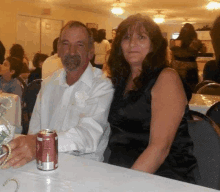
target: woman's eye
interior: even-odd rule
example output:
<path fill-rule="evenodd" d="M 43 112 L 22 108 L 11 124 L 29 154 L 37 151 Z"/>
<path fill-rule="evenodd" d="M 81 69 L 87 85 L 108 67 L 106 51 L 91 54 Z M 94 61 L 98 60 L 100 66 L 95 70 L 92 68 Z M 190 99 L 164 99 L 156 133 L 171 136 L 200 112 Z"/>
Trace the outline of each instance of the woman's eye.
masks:
<path fill-rule="evenodd" d="M 125 39 L 130 39 L 130 36 L 128 35 L 126 35 L 122 38 Z"/>
<path fill-rule="evenodd" d="M 144 35 L 139 35 L 139 39 L 145 39 L 148 38 Z"/>

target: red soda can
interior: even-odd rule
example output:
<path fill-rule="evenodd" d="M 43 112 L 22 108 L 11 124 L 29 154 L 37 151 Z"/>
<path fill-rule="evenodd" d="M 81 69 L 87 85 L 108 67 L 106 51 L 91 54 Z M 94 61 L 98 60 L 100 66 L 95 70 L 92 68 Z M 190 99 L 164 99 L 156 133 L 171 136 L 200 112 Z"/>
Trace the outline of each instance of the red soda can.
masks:
<path fill-rule="evenodd" d="M 41 170 L 47 171 L 56 169 L 58 166 L 58 137 L 56 131 L 47 129 L 43 130 L 42 130 L 38 133 L 36 143 L 36 156 L 37 168 Z"/>

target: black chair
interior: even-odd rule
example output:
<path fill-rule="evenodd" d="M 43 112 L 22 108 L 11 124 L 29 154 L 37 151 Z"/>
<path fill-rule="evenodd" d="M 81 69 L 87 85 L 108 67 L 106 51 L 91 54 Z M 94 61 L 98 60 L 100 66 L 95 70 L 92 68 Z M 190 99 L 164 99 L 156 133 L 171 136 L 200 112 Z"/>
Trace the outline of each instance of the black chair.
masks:
<path fill-rule="evenodd" d="M 210 107 L 206 114 L 209 118 L 210 117 L 220 128 L 220 102 L 218 102 L 216 103 Z"/>
<path fill-rule="evenodd" d="M 199 94 L 214 95 L 220 95 L 220 84 L 216 83 L 210 83 L 208 84 L 207 84 L 200 88 L 197 92 Z"/>
<path fill-rule="evenodd" d="M 197 84 L 194 90 L 194 93 L 196 93 L 199 89 L 205 85 L 209 84 L 210 83 L 217 83 L 215 81 L 209 80 L 205 80 Z"/>
<path fill-rule="evenodd" d="M 26 90 L 23 95 L 23 98 L 24 106 L 22 110 L 22 120 L 23 130 L 22 134 L 28 134 L 29 124 L 34 107 L 38 93 L 39 93 L 41 86 L 42 79 L 37 79 L 28 84 L 28 85 Z"/>
<path fill-rule="evenodd" d="M 188 123 L 188 127 L 189 133 L 192 139 L 194 144 L 194 148 L 193 153 L 197 160 L 198 164 L 198 169 L 194 171 L 196 182 L 197 184 L 202 186 L 216 189 L 220 190 L 220 131 L 219 127 L 215 124 L 215 122 L 205 115 L 196 111 L 190 111 L 190 112 L 193 118 L 198 120 L 189 120 Z"/>
<path fill-rule="evenodd" d="M 22 88 L 22 92 L 24 93 L 26 91 L 27 87 L 27 85 L 24 79 L 20 76 L 17 77 L 17 78 L 20 83 L 20 84 Z"/>

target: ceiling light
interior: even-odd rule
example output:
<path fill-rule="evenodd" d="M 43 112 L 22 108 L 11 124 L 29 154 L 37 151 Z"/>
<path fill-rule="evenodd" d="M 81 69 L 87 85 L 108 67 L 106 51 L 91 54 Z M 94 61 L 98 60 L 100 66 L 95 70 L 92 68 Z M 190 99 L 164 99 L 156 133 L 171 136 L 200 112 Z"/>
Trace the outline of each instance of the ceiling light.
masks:
<path fill-rule="evenodd" d="M 165 21 L 164 17 L 166 16 L 163 15 L 158 15 L 154 16 L 154 22 L 158 24 L 160 24 L 164 22 Z"/>
<path fill-rule="evenodd" d="M 187 18 L 185 18 L 185 21 L 180 24 L 184 24 L 183 25 L 187 23 L 194 24 L 197 22 L 189 21 L 189 19 Z"/>
<path fill-rule="evenodd" d="M 187 23 L 191 24 L 195 24 L 197 22 L 183 22 L 180 24 L 184 24 L 183 25 Z"/>
<path fill-rule="evenodd" d="M 125 12 L 124 11 L 121 7 L 113 7 L 111 10 L 112 13 L 116 15 L 121 15 Z"/>
<path fill-rule="evenodd" d="M 207 4 L 206 8 L 209 10 L 220 9 L 220 3 L 216 1 L 211 1 Z"/>
<path fill-rule="evenodd" d="M 155 16 L 154 21 L 158 24 L 160 24 L 164 22 L 165 20 L 165 19 L 161 17 L 162 18 L 156 17 Z"/>
<path fill-rule="evenodd" d="M 156 11 L 158 12 L 154 17 L 154 19 L 153 19 L 155 23 L 160 24 L 164 22 L 165 20 L 165 15 L 161 14 L 162 11 L 160 10 Z"/>

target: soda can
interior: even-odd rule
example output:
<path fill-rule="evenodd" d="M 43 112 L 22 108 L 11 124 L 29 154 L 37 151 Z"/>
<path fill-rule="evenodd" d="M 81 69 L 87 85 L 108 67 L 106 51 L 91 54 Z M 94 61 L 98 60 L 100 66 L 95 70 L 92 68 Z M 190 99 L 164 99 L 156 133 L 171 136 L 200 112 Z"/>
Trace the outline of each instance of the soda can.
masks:
<path fill-rule="evenodd" d="M 47 129 L 43 130 L 42 130 L 38 133 L 36 143 L 36 156 L 37 168 L 41 170 L 47 171 L 51 170 L 55 170 L 58 166 L 58 137 L 56 131 Z"/>

